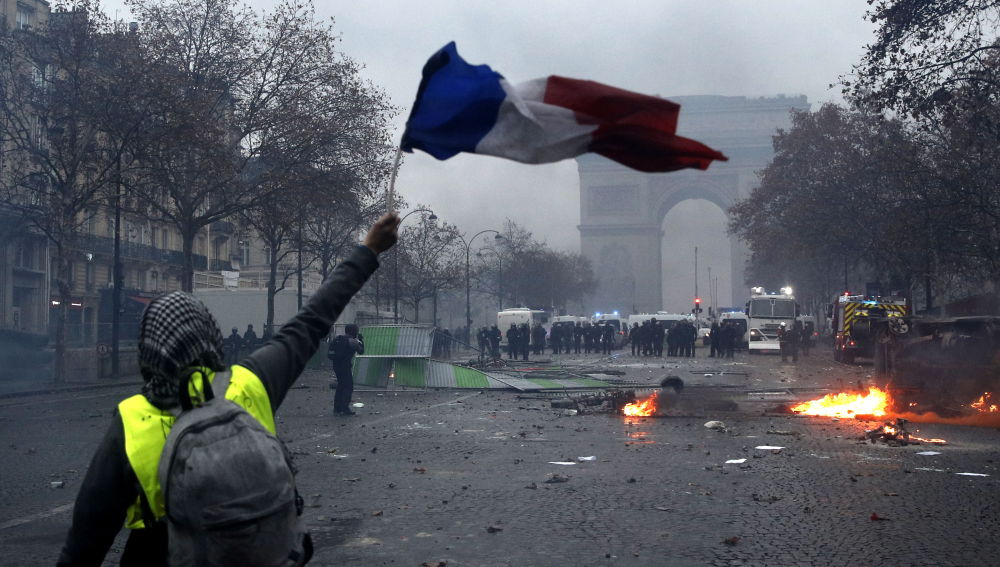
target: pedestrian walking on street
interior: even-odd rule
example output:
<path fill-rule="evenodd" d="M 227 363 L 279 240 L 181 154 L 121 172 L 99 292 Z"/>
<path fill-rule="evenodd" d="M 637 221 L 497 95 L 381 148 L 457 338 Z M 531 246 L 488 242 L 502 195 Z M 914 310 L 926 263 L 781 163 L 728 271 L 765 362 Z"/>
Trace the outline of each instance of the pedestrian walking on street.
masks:
<path fill-rule="evenodd" d="M 343 335 L 338 335 L 330 342 L 328 356 L 332 363 L 336 381 L 336 386 L 334 400 L 334 415 L 351 416 L 356 415 L 350 408 L 354 385 L 352 366 L 355 354 L 364 354 L 363 338 L 356 324 L 347 324 Z"/>
<path fill-rule="evenodd" d="M 146 308 L 139 324 L 138 361 L 144 382 L 142 392 L 121 402 L 80 486 L 73 510 L 72 524 L 58 560 L 58 566 L 101 565 L 123 525 L 131 530 L 118 561 L 124 566 L 165 566 L 169 562 L 199 565 L 304 565 L 312 556 L 312 544 L 296 515 L 301 513 L 290 466 L 283 451 L 255 455 L 287 473 L 288 486 L 240 495 L 238 508 L 229 501 L 212 501 L 231 496 L 236 487 L 265 478 L 266 466 L 250 471 L 226 470 L 224 474 L 243 475 L 239 483 L 221 484 L 211 491 L 206 484 L 189 487 L 172 483 L 164 487 L 159 482 L 174 478 L 174 467 L 157 471 L 161 455 L 169 442 L 181 442 L 169 434 L 172 428 L 200 410 L 201 415 L 221 407 L 246 424 L 242 431 L 256 430 L 270 440 L 275 434 L 274 414 L 341 312 L 378 267 L 377 256 L 395 244 L 400 218 L 393 212 L 382 217 L 368 232 L 363 244 L 350 253 L 309 300 L 307 305 L 264 344 L 227 369 L 223 359 L 223 338 L 214 317 L 202 303 L 188 293 L 175 292 L 155 298 Z M 202 517 L 191 509 L 213 514 L 221 523 L 212 533 L 213 545 L 206 545 L 207 532 L 196 525 L 179 523 L 178 517 Z M 243 448 L 217 441 L 200 449 L 220 460 Z M 198 502 L 178 502 L 170 487 L 183 494 L 201 489 Z M 233 404 L 213 401 L 212 382 L 220 388 L 218 394 Z M 204 401 L 207 407 L 181 411 Z M 188 436 L 200 432 L 182 428 Z M 211 469 L 214 464 L 209 457 L 204 464 Z M 205 545 L 178 547 L 197 542 Z"/>

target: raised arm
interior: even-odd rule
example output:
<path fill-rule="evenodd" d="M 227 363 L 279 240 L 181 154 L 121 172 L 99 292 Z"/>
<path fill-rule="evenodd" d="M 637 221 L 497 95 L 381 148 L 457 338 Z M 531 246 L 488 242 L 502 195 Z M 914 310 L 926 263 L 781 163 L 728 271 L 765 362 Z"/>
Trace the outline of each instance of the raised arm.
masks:
<path fill-rule="evenodd" d="M 370 228 L 362 245 L 357 247 L 345 260 L 341 262 L 298 314 L 278 330 L 270 340 L 239 363 L 253 372 L 260 378 L 268 392 L 273 410 L 277 410 L 288 391 L 319 347 L 320 343 L 351 299 L 378 267 L 377 256 L 392 247 L 397 239 L 397 231 L 400 219 L 394 212 L 385 215 Z"/>

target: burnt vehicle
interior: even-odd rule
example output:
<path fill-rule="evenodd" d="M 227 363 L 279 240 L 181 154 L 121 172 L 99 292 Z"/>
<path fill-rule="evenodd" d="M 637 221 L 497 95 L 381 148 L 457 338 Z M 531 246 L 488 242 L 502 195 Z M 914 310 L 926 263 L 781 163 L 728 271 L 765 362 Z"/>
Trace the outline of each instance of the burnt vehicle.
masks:
<path fill-rule="evenodd" d="M 991 315 L 954 317 L 937 317 L 914 315 L 903 315 L 869 319 L 862 332 L 873 345 L 874 369 L 877 376 L 886 381 L 895 393 L 897 410 L 915 409 L 914 405 L 942 414 L 957 414 L 968 408 L 970 402 L 990 395 L 1000 383 L 1000 316 Z"/>

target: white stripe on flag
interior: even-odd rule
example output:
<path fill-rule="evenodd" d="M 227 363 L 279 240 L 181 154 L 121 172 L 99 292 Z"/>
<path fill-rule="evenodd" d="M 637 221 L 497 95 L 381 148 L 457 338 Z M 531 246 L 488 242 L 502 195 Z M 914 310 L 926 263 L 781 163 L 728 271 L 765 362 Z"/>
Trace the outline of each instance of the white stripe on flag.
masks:
<path fill-rule="evenodd" d="M 499 81 L 507 96 L 501 105 L 494 128 L 477 144 L 476 153 L 498 156 L 525 163 L 550 163 L 577 156 L 586 152 L 592 139 L 591 133 L 597 128 L 593 125 L 582 125 L 578 123 L 572 110 L 542 102 L 547 79 L 537 79 L 513 87 L 505 80 Z"/>

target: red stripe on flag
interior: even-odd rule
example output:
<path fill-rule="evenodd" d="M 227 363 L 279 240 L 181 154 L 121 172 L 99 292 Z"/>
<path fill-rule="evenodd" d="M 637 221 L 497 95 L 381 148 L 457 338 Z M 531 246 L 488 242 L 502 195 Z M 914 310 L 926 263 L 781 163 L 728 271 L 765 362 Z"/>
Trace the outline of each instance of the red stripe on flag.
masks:
<path fill-rule="evenodd" d="M 675 135 L 680 105 L 667 100 L 590 81 L 551 76 L 547 80 L 544 102 L 573 110 L 579 123 L 597 125 L 589 150 L 637 170 L 647 172 L 664 172 L 687 168 L 707 169 L 712 160 L 728 160 L 724 155 L 694 140 Z"/>
<path fill-rule="evenodd" d="M 641 125 L 671 134 L 675 133 L 680 105 L 664 99 L 613 87 L 592 81 L 550 76 L 547 80 L 544 102 L 571 109 L 576 112 L 578 121 L 583 124 L 623 124 Z"/>

